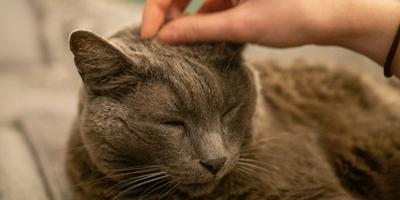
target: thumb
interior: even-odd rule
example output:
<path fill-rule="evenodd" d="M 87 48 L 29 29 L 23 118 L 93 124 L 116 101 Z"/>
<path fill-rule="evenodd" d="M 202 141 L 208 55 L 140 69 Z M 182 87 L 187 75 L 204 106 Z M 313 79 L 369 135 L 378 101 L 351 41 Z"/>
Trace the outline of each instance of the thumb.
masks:
<path fill-rule="evenodd" d="M 242 42 L 246 41 L 246 34 L 246 30 L 242 30 L 241 23 L 236 20 L 238 12 L 237 8 L 233 8 L 225 11 L 206 14 L 198 14 L 180 17 L 170 22 L 163 27 L 158 34 L 158 38 L 161 42 L 168 43 L 188 43 L 193 42 L 216 41 L 227 41 Z"/>

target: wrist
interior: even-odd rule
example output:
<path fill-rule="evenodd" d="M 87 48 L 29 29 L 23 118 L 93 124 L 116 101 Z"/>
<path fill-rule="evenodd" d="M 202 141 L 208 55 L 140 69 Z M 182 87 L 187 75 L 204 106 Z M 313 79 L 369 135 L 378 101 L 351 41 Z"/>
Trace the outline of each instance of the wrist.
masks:
<path fill-rule="evenodd" d="M 398 25 L 400 22 L 400 2 L 392 0 L 344 0 L 342 5 L 341 12 L 335 12 L 330 16 L 325 29 L 324 28 L 326 38 L 319 43 L 323 45 L 334 45 L 343 47 L 365 55 L 379 64 L 383 65 L 397 30 Z"/>

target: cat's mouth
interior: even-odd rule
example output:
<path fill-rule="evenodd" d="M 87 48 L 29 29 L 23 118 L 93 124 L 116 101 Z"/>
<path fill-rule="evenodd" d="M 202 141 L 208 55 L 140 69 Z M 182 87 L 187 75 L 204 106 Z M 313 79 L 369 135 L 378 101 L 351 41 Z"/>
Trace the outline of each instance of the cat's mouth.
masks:
<path fill-rule="evenodd" d="M 213 182 L 197 183 L 179 184 L 179 189 L 183 192 L 190 194 L 192 196 L 199 196 L 208 194 L 212 192 L 218 183 L 215 181 L 211 181 Z"/>

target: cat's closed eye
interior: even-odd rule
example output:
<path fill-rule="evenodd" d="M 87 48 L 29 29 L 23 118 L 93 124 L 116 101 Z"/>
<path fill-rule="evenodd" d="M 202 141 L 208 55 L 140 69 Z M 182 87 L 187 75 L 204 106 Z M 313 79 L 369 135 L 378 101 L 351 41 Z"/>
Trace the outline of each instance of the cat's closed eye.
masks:
<path fill-rule="evenodd" d="M 187 130 L 186 129 L 185 122 L 182 120 L 162 120 L 164 121 L 160 122 L 160 125 L 169 129 L 173 130 L 177 132 L 186 133 Z"/>
<path fill-rule="evenodd" d="M 232 105 L 228 107 L 229 108 L 225 110 L 222 115 L 221 115 L 223 119 L 229 117 L 237 111 L 241 104 L 240 103 L 236 103 Z"/>
<path fill-rule="evenodd" d="M 183 121 L 177 120 L 167 120 L 160 123 L 167 126 L 182 128 L 185 128 L 185 125 Z"/>

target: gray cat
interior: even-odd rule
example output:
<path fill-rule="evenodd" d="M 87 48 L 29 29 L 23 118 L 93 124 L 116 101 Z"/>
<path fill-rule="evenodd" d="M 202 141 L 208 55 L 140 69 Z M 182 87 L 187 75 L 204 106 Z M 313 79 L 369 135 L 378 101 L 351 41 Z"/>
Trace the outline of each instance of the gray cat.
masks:
<path fill-rule="evenodd" d="M 129 27 L 118 32 L 105 40 L 91 32 L 77 31 L 70 36 L 70 47 L 75 57 L 75 63 L 84 84 L 80 98 L 79 112 L 72 131 L 67 159 L 67 170 L 76 198 L 81 200 L 110 199 L 137 200 L 176 199 L 215 200 L 346 200 L 363 199 L 400 200 L 400 114 L 382 102 L 382 97 L 378 96 L 356 76 L 344 72 L 306 66 L 284 69 L 268 65 L 251 66 L 242 60 L 242 45 L 229 43 L 216 43 L 179 46 L 167 46 L 152 40 L 142 40 L 139 36 L 139 28 Z"/>

